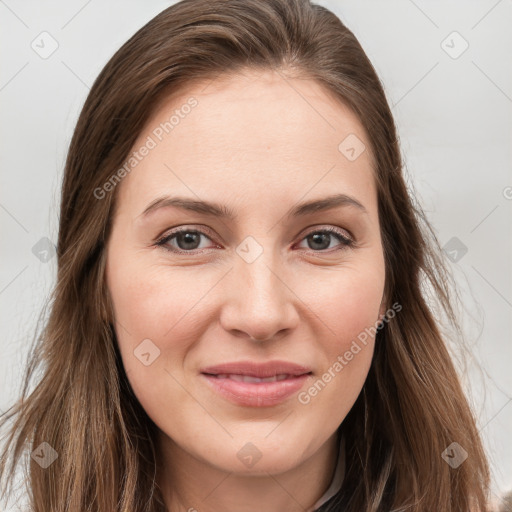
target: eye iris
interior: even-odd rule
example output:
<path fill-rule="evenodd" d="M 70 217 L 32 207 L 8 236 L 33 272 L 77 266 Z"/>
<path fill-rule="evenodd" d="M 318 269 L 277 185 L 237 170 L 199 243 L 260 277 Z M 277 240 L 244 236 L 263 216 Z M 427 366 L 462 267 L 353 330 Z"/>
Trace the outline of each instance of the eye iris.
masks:
<path fill-rule="evenodd" d="M 328 248 L 330 240 L 330 234 L 326 233 L 316 233 L 311 235 L 307 238 L 313 241 L 313 245 L 318 244 L 322 245 L 321 246 L 322 247 L 311 247 L 311 244 L 307 243 L 311 249 L 320 249 L 320 250 Z M 324 243 L 322 244 L 322 238 Z M 325 241 L 327 241 L 326 245 Z"/>
<path fill-rule="evenodd" d="M 176 234 L 176 240 L 178 245 L 180 249 L 187 250 L 196 249 L 199 244 L 200 240 L 200 234 L 195 232 L 184 232 Z M 179 243 L 184 240 L 184 244 Z M 193 244 L 192 248 L 189 244 Z"/>

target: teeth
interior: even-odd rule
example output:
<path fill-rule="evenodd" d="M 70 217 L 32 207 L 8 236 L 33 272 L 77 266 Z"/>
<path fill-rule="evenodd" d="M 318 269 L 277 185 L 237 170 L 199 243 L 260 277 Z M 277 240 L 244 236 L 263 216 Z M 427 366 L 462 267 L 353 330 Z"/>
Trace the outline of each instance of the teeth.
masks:
<path fill-rule="evenodd" d="M 281 381 L 286 379 L 290 376 L 287 374 L 282 374 L 271 377 L 264 378 L 260 378 L 251 376 L 232 374 L 217 374 L 217 378 L 229 378 L 229 379 L 241 382 L 257 383 L 262 382 L 272 382 Z"/>

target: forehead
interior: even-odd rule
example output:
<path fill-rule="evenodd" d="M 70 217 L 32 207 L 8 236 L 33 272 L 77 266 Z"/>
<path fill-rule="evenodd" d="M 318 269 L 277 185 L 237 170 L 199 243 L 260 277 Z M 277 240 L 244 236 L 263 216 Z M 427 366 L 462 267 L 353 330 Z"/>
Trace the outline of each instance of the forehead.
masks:
<path fill-rule="evenodd" d="M 355 113 L 318 82 L 309 79 L 287 78 L 284 74 L 270 71 L 247 71 L 238 74 L 190 84 L 162 100 L 149 119 L 131 150 L 136 151 L 146 145 L 153 146 L 136 164 L 121 184 L 119 202 L 132 204 L 139 210 L 158 194 L 182 192 L 223 202 L 232 191 L 234 197 L 243 197 L 248 205 L 253 200 L 261 205 L 262 193 L 272 201 L 294 201 L 309 193 L 316 195 L 338 191 L 366 197 L 366 202 L 371 202 L 374 189 L 371 150 L 365 131 Z M 354 152 L 346 154 L 348 145 L 355 148 L 357 158 L 353 158 Z"/>

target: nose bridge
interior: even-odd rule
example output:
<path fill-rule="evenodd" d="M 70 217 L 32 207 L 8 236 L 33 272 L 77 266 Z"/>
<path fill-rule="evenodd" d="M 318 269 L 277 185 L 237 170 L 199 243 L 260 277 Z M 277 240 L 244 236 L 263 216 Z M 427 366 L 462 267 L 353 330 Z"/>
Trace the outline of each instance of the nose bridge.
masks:
<path fill-rule="evenodd" d="M 280 308 L 285 298 L 281 290 L 282 282 L 278 278 L 279 269 L 282 268 L 276 256 L 276 252 L 272 246 L 272 237 L 267 237 L 264 241 L 261 237 L 258 241 L 253 236 L 249 236 L 237 247 L 236 252 L 239 257 L 235 264 L 235 272 L 238 278 L 243 285 L 243 294 L 252 305 L 254 313 L 261 309 L 267 310 L 270 306 L 274 308 Z"/>
<path fill-rule="evenodd" d="M 283 329 L 292 327 L 297 316 L 294 312 L 292 294 L 288 287 L 279 258 L 279 251 L 274 250 L 272 237 L 258 238 L 247 236 L 236 249 L 236 256 L 230 284 L 233 288 L 233 293 L 226 294 L 230 298 L 228 304 L 224 304 L 223 320 L 225 329 L 243 331 L 253 338 L 266 339 L 273 336 Z"/>

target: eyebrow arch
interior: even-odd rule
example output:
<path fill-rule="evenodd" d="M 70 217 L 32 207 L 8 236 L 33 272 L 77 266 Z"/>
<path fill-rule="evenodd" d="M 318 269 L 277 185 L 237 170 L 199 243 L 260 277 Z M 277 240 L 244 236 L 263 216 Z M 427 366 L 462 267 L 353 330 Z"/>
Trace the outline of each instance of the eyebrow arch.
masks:
<path fill-rule="evenodd" d="M 152 212 L 158 209 L 171 206 L 191 211 L 198 213 L 230 220 L 235 220 L 237 216 L 234 211 L 224 205 L 211 202 L 195 200 L 184 197 L 177 197 L 163 196 L 151 202 L 139 216 L 146 217 Z M 285 214 L 286 218 L 310 215 L 317 212 L 329 210 L 338 207 L 354 206 L 363 213 L 368 214 L 367 210 L 358 200 L 351 196 L 344 194 L 337 194 L 323 198 L 301 203 L 294 207 Z"/>

